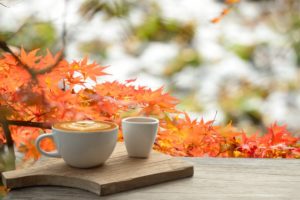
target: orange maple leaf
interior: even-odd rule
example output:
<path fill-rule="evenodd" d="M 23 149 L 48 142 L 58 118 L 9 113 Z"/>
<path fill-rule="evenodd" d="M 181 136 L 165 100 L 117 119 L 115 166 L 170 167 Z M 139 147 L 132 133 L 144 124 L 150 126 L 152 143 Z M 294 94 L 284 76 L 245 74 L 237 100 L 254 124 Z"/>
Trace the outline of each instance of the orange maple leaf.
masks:
<path fill-rule="evenodd" d="M 107 75 L 109 74 L 103 71 L 108 67 L 101 66 L 94 62 L 90 64 L 88 64 L 88 59 L 86 56 L 82 61 L 78 62 L 74 61 L 74 62 L 70 64 L 71 69 L 72 69 L 79 72 L 81 74 L 82 74 L 84 79 L 90 78 L 92 80 L 96 82 L 97 81 L 97 77 L 105 75 Z"/>

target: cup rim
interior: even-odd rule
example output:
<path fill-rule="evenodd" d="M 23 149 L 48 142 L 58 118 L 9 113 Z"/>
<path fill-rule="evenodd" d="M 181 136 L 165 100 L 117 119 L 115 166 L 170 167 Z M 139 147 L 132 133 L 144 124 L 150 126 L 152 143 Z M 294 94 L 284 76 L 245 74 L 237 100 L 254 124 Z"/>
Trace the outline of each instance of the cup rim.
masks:
<path fill-rule="evenodd" d="M 86 131 L 85 133 L 85 131 L 73 130 L 65 130 L 57 128 L 54 127 L 55 124 L 69 122 L 76 122 L 76 120 L 72 120 L 74 121 L 66 121 L 58 122 L 54 123 L 51 127 L 51 129 L 59 132 L 68 133 L 74 133 L 78 134 L 82 133 L 86 134 L 101 133 L 106 133 L 116 130 L 120 129 L 119 128 L 118 124 L 114 123 L 115 122 L 99 121 L 94 121 L 97 122 L 102 122 L 115 125 L 115 127 L 113 128 L 101 130 Z"/>
<path fill-rule="evenodd" d="M 155 124 L 159 123 L 159 120 L 155 118 L 151 117 L 136 116 L 134 117 L 130 117 L 124 118 L 122 119 L 122 123 L 133 124 Z M 148 120 L 150 121 L 129 121 L 133 119 L 137 119 Z"/>

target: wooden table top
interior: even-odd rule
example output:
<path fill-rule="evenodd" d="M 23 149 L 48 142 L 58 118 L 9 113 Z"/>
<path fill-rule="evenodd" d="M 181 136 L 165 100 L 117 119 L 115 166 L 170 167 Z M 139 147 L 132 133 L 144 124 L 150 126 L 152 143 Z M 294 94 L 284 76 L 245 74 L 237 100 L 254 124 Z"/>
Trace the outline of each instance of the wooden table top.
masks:
<path fill-rule="evenodd" d="M 92 193 L 78 189 L 59 187 L 32 187 L 14 190 L 10 192 L 4 199 L 9 200 L 27 200 L 31 199 L 52 200 L 56 199 L 61 200 L 77 200 L 81 199 L 88 200 L 136 200 L 140 199 L 147 200 L 169 200 L 173 199 L 184 200 L 200 200 L 215 199 L 230 200 L 253 199 L 258 200 L 262 199 L 281 200 L 285 200 L 289 199 L 294 200 L 300 199 L 300 160 L 276 159 L 238 159 L 232 158 L 228 159 L 214 158 L 185 158 L 194 163 L 195 171 L 194 177 L 160 184 L 143 188 L 102 197 L 96 195 Z"/>

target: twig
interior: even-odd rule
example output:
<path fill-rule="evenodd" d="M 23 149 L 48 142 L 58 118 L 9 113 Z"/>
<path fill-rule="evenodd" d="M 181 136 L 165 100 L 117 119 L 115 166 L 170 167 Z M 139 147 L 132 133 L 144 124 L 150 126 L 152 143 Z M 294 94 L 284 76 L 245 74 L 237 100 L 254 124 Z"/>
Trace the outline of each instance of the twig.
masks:
<path fill-rule="evenodd" d="M 62 46 L 63 52 L 62 50 L 64 57 L 65 55 L 65 51 L 64 51 L 67 44 L 67 29 L 66 20 L 67 14 L 68 0 L 64 0 L 64 6 L 63 21 L 62 34 L 61 38 L 62 42 Z"/>
<path fill-rule="evenodd" d="M 218 113 L 217 109 L 216 111 L 214 117 L 211 124 L 210 123 L 209 129 L 211 129 L 216 120 L 216 118 Z"/>
<path fill-rule="evenodd" d="M 29 25 L 28 21 L 29 21 L 30 18 L 32 18 L 32 15 L 31 15 L 25 19 L 23 24 L 20 26 L 19 27 L 15 32 L 8 36 L 10 37 L 6 38 L 6 41 L 8 41 L 14 37 L 22 31 L 25 27 Z M 35 23 L 33 24 L 37 24 L 39 23 Z"/>
<path fill-rule="evenodd" d="M 0 6 L 1 5 L 7 8 L 9 7 L 4 4 L 0 2 Z"/>

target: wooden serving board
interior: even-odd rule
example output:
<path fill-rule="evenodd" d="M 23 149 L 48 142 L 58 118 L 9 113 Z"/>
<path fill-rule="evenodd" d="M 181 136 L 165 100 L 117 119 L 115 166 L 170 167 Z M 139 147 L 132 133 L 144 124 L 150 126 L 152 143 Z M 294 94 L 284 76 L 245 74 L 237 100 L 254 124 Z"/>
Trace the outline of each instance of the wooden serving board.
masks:
<path fill-rule="evenodd" d="M 54 158 L 50 158 L 36 164 L 26 169 L 21 169 L 5 172 L 2 175 L 3 182 L 5 186 L 12 189 L 33 186 L 46 186 L 50 185 L 71 187 L 83 189 L 97 194 L 101 196 L 151 185 L 182 178 L 193 176 L 194 169 L 192 164 L 182 160 L 154 151 L 153 151 L 148 159 L 128 158 L 124 143 L 118 143 L 110 159 L 103 165 L 97 168 L 81 169 L 73 168 L 65 164 L 62 159 Z"/>

